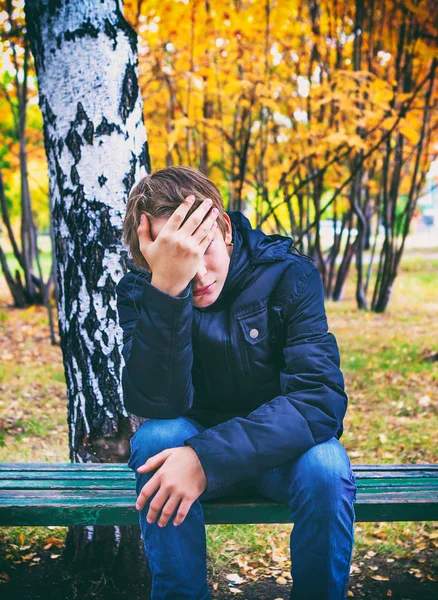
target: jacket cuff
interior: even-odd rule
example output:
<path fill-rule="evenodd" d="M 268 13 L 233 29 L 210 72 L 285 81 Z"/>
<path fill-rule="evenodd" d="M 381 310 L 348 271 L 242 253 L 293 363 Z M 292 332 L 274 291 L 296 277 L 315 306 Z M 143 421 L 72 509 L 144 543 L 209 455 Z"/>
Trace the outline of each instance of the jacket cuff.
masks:
<path fill-rule="evenodd" d="M 192 307 L 192 292 L 191 283 L 189 283 L 179 296 L 173 296 L 164 292 L 151 284 L 149 280 L 145 279 L 143 288 L 142 301 L 143 308 L 148 312 L 154 322 L 159 322 L 163 324 L 168 324 L 172 328 L 178 325 L 179 321 L 186 311 L 188 306 Z"/>
<path fill-rule="evenodd" d="M 218 468 L 225 472 L 227 468 L 226 464 L 220 465 L 218 463 L 218 455 L 214 452 L 215 448 L 214 443 L 210 445 L 208 451 L 205 451 L 205 442 L 198 439 L 196 435 L 185 440 L 184 445 L 192 448 L 196 453 L 204 471 L 207 481 L 207 486 L 205 492 L 209 492 L 218 489 L 224 485 L 223 481 L 218 480 L 216 473 Z"/>

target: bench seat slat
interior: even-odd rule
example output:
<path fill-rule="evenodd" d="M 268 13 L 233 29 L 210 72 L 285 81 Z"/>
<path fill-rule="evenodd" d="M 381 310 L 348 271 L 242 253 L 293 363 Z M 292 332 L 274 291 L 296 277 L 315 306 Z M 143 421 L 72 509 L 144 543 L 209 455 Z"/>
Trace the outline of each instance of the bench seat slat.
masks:
<path fill-rule="evenodd" d="M 134 506 L 136 497 L 134 472 L 124 463 L 87 464 L 57 463 L 0 463 L 0 525 L 113 525 L 138 524 L 138 513 Z M 355 509 L 357 521 L 399 521 L 438 520 L 438 465 L 352 465 L 357 478 L 358 491 Z M 262 497 L 236 496 L 232 498 L 202 501 L 206 523 L 291 523 L 288 506 L 274 502 Z"/>
<path fill-rule="evenodd" d="M 15 489 L 39 489 L 43 490 L 70 489 L 131 489 L 135 488 L 135 478 L 133 473 L 128 477 L 89 477 L 91 476 L 77 478 L 66 475 L 61 478 L 35 478 L 29 477 L 22 479 L 15 476 L 9 479 L 0 479 L 0 490 Z M 434 478 L 429 478 L 426 480 L 415 478 L 364 479 L 359 474 L 357 477 L 357 484 L 359 489 L 365 489 L 369 491 L 375 490 L 396 489 L 406 488 L 411 489 L 426 487 L 438 491 L 438 476 Z"/>
<path fill-rule="evenodd" d="M 84 503 L 93 503 L 104 504 L 108 502 L 122 503 L 126 502 L 135 503 L 136 497 L 136 490 L 31 490 L 3 490 L 0 499 L 0 508 L 7 507 L 12 509 L 15 504 L 23 504 L 32 509 L 32 505 L 36 505 L 46 502 L 47 504 L 68 503 L 72 505 Z M 410 499 L 415 502 L 434 501 L 438 504 L 438 498 L 435 492 L 427 489 L 416 489 L 409 490 L 404 489 L 396 491 L 391 490 L 385 491 L 380 490 L 377 496 L 372 493 L 364 492 L 359 490 L 357 496 L 357 503 L 399 502 L 404 503 Z M 264 502 L 263 496 L 239 496 L 240 501 L 244 503 L 250 499 L 254 502 Z M 236 501 L 237 496 L 233 499 Z"/>
<path fill-rule="evenodd" d="M 70 525 L 74 524 L 93 525 L 116 525 L 133 524 L 138 525 L 138 511 L 134 508 L 135 493 L 134 495 L 95 497 L 80 500 L 76 496 L 61 498 L 42 498 L 38 500 L 26 498 L 15 498 L 8 504 L 7 499 L 0 499 L 0 525 Z M 438 520 L 438 501 L 432 502 L 429 496 L 418 497 L 413 505 L 409 494 L 390 494 L 382 495 L 377 498 L 359 494 L 355 505 L 356 521 L 399 521 Z M 206 523 L 291 523 L 289 508 L 285 505 L 258 497 L 253 499 L 249 498 L 233 499 L 227 502 L 218 499 L 201 502 L 203 509 Z"/>
<path fill-rule="evenodd" d="M 75 478 L 90 477 L 102 479 L 109 478 L 134 478 L 134 472 L 124 463 L 85 463 L 81 464 L 75 463 L 62 463 L 58 464 L 42 463 L 0 463 L 0 481 L 7 479 L 32 479 Z M 376 466 L 353 464 L 353 470 L 358 478 L 363 479 L 413 478 L 417 479 L 432 478 L 438 478 L 438 465 L 381 465 L 382 469 L 376 470 Z"/>
<path fill-rule="evenodd" d="M 132 473 L 132 470 L 124 463 L 29 463 L 4 462 L 0 464 L 0 477 L 3 471 L 15 471 L 21 473 L 29 471 L 36 471 L 40 472 L 45 471 L 54 472 L 65 471 L 69 472 L 96 471 L 100 472 L 117 471 Z M 398 472 L 398 476 L 415 476 L 422 477 L 424 472 L 429 472 L 438 476 L 438 464 L 386 464 L 382 465 L 360 464 L 353 464 L 353 470 L 356 472 L 365 473 L 373 477 L 386 476 L 386 473 Z"/>
<path fill-rule="evenodd" d="M 125 480 L 129 481 L 135 479 L 135 473 L 130 469 L 125 472 L 116 473 L 112 471 L 106 473 L 92 472 L 81 472 L 81 473 L 65 471 L 60 471 L 55 474 L 46 472 L 42 473 L 34 472 L 19 473 L 14 471 L 0 473 L 0 487 L 4 481 L 53 481 L 65 479 L 78 480 Z M 397 481 L 406 480 L 416 480 L 421 481 L 429 479 L 438 479 L 438 472 L 424 472 L 420 477 L 413 474 L 409 474 L 402 475 L 398 473 L 392 473 L 385 476 L 381 476 L 375 477 L 371 474 L 358 471 L 353 466 L 357 479 L 365 482 L 368 480 L 376 481 L 383 480 L 392 480 Z"/>

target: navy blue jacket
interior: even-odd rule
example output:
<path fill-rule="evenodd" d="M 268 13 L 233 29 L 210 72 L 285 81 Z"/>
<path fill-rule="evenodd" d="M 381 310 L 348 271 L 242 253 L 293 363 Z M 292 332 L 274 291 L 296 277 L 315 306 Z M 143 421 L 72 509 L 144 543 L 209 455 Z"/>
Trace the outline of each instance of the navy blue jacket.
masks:
<path fill-rule="evenodd" d="M 328 332 L 322 281 L 317 269 L 305 255 L 295 254 L 291 238 L 276 234 L 268 236 L 258 229 L 252 229 L 248 219 L 239 211 L 228 212 L 232 222 L 234 247 L 225 284 L 218 299 L 210 306 L 202 308 L 193 307 L 191 282 L 178 297 L 166 294 L 149 283 L 152 275 L 128 262 L 129 270 L 117 284 L 117 304 L 120 324 L 123 330 L 123 358 L 122 384 L 125 406 L 129 412 L 144 417 L 166 419 L 187 416 L 203 424 L 208 429 L 185 440 L 197 453 L 207 478 L 207 491 L 256 475 L 261 471 L 296 458 L 314 445 L 342 435 L 342 423 L 347 404 L 338 346 L 334 335 Z"/>

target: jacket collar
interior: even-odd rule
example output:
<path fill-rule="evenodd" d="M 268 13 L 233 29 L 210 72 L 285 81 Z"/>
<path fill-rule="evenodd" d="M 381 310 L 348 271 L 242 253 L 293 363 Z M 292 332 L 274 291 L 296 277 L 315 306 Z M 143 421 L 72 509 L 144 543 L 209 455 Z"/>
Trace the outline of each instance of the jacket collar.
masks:
<path fill-rule="evenodd" d="M 292 239 L 278 234 L 268 236 L 259 229 L 253 229 L 247 217 L 240 211 L 226 211 L 230 218 L 232 226 L 234 246 L 230 261 L 229 270 L 223 289 L 215 302 L 204 310 L 222 303 L 223 298 L 230 300 L 230 296 L 235 296 L 246 287 L 256 266 L 262 264 L 285 260 L 293 241 Z"/>

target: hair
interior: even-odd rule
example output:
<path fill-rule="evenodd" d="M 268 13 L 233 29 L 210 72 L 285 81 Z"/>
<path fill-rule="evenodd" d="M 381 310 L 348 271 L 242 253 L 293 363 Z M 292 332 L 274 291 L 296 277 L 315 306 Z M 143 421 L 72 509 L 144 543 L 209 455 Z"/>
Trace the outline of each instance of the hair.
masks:
<path fill-rule="evenodd" d="M 170 217 L 187 196 L 191 194 L 195 195 L 195 201 L 184 219 L 183 224 L 189 217 L 206 198 L 211 198 L 214 207 L 218 208 L 219 214 L 216 220 L 224 238 L 226 231 L 223 200 L 218 189 L 212 181 L 198 170 L 188 166 L 171 166 L 159 170 L 142 178 L 132 189 L 129 195 L 123 227 L 123 241 L 128 248 L 135 266 L 150 269 L 149 265 L 140 250 L 137 229 L 139 227 L 141 214 L 146 213 L 149 218 L 157 218 Z"/>

